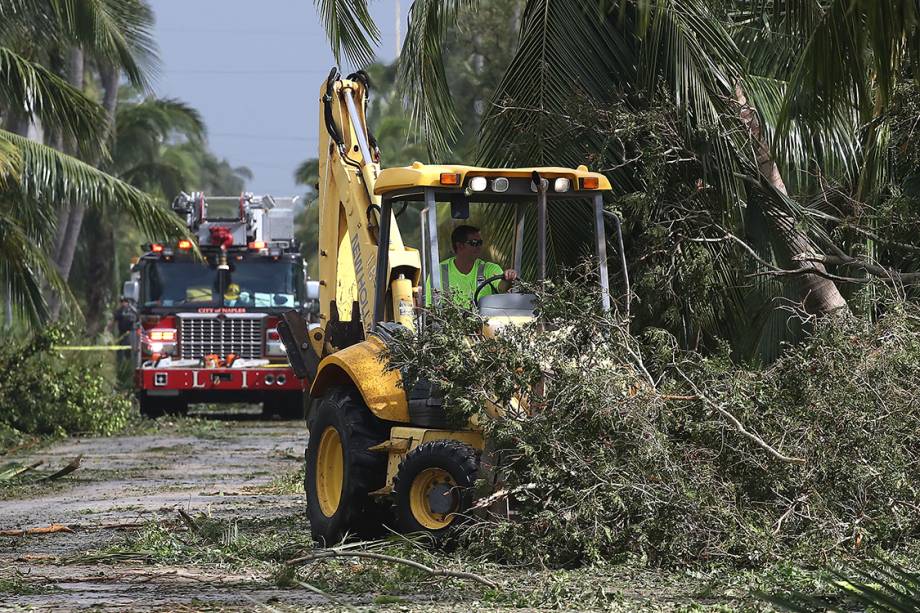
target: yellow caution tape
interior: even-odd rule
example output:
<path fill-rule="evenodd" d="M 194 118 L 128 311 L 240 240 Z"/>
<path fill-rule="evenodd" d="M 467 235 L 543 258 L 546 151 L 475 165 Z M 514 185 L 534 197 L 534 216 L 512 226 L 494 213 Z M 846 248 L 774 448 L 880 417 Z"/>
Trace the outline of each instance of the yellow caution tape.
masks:
<path fill-rule="evenodd" d="M 53 349 L 65 351 L 108 351 L 127 350 L 131 349 L 131 345 L 103 345 L 99 346 L 54 346 Z"/>

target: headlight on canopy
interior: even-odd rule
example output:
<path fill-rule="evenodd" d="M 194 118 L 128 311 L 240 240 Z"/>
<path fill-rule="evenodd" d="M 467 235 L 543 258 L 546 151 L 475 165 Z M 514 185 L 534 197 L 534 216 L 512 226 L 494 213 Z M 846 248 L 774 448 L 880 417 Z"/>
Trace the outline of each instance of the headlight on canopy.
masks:
<path fill-rule="evenodd" d="M 560 177 L 555 179 L 554 184 L 554 192 L 566 192 L 570 190 L 571 184 L 570 180 L 564 177 Z"/>
<path fill-rule="evenodd" d="M 478 176 L 472 178 L 469 183 L 470 191 L 479 192 L 483 191 L 487 188 L 488 184 L 486 177 Z"/>
<path fill-rule="evenodd" d="M 493 191 L 498 192 L 504 192 L 508 190 L 509 186 L 509 182 L 507 178 L 503 177 L 497 177 L 493 180 L 492 187 Z"/>

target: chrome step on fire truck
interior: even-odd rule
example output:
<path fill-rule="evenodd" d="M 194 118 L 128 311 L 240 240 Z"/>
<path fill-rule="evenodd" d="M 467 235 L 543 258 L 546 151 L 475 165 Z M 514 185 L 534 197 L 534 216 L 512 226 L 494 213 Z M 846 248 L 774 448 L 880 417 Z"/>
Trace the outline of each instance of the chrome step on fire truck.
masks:
<path fill-rule="evenodd" d="M 294 309 L 312 313 L 319 284 L 305 280 L 303 260 L 293 233 L 295 198 L 274 198 L 270 196 L 206 197 L 201 193 L 181 194 L 173 201 L 172 209 L 185 219 L 203 257 L 196 257 L 191 240 L 181 240 L 174 244 L 150 244 L 132 269 L 132 280 L 126 284 L 126 292 L 137 301 L 138 315 L 133 344 L 136 392 L 142 414 L 153 417 L 169 413 L 186 413 L 190 403 L 262 403 L 264 413 L 296 418 L 303 415 L 303 386 L 290 369 L 276 327 L 282 313 Z"/>

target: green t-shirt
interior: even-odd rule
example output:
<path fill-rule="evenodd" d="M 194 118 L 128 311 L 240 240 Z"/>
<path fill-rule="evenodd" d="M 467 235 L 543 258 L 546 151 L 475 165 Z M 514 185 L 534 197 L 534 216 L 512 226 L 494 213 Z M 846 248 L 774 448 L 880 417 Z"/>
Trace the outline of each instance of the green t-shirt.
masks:
<path fill-rule="evenodd" d="M 443 274 L 444 266 L 447 266 L 450 293 L 455 303 L 461 306 L 471 307 L 474 293 L 478 285 L 479 271 L 481 265 L 482 267 L 481 280 L 497 275 L 502 275 L 504 271 L 499 265 L 485 260 L 477 259 L 470 271 L 466 274 L 460 273 L 455 264 L 455 257 L 442 261 L 437 271 L 443 283 Z M 493 284 L 497 290 L 499 281 L 487 286 L 480 292 L 480 297 L 495 293 L 492 287 Z M 426 304 L 431 305 L 430 283 L 426 283 Z"/>

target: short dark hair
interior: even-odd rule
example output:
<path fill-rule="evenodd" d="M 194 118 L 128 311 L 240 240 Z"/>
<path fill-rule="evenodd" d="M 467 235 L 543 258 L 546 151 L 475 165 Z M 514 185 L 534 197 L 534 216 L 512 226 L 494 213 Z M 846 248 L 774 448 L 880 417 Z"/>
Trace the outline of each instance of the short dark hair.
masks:
<path fill-rule="evenodd" d="M 452 248 L 456 253 L 456 245 L 464 243 L 468 240 L 470 236 L 480 232 L 478 228 L 468 225 L 460 225 L 453 230 L 451 236 L 451 244 Z"/>

